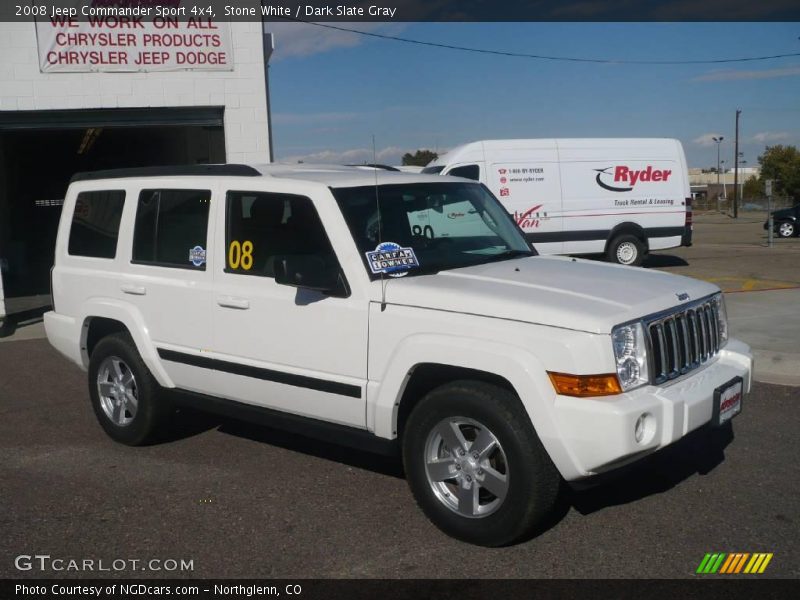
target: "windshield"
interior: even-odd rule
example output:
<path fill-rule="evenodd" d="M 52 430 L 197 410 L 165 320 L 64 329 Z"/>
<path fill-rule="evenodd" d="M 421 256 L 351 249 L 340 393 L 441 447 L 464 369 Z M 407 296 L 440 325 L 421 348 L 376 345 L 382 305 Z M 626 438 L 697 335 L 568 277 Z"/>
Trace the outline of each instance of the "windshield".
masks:
<path fill-rule="evenodd" d="M 517 226 L 502 206 L 484 186 L 472 183 L 417 183 L 332 189 L 369 272 L 375 279 L 385 274 L 392 276 L 416 275 L 469 266 L 521 256 L 535 255 Z"/>
<path fill-rule="evenodd" d="M 444 165 L 440 165 L 442 166 L 429 166 L 422 169 L 421 173 L 426 174 L 439 174 L 444 169 Z"/>

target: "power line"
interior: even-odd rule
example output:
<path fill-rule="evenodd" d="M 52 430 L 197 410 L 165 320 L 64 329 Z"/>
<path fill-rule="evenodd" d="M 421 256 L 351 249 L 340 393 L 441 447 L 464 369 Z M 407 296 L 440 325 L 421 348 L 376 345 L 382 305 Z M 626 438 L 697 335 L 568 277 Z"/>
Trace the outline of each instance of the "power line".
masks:
<path fill-rule="evenodd" d="M 319 27 L 357 34 L 380 39 L 446 49 L 492 55 L 555 61 L 601 64 L 661 65 L 691 65 L 737 63 L 762 61 L 800 56 L 800 52 L 764 56 L 718 59 L 696 60 L 627 60 L 603 59 L 542 55 L 476 48 L 425 41 L 347 28 L 326 23 L 311 22 L 298 19 L 286 19 L 292 21 L 299 22 Z"/>

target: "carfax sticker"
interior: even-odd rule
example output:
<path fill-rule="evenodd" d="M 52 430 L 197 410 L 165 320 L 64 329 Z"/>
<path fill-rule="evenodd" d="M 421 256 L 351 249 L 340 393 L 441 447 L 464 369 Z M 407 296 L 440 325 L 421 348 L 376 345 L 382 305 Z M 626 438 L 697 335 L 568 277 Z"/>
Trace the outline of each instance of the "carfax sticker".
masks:
<path fill-rule="evenodd" d="M 419 263 L 413 249 L 409 247 L 403 247 L 393 242 L 383 242 L 377 246 L 375 250 L 366 252 L 367 259 L 371 272 L 376 274 L 384 273 L 393 277 L 400 277 L 405 276 L 410 269 L 419 267 Z"/>
<path fill-rule="evenodd" d="M 189 250 L 189 260 L 196 268 L 206 263 L 206 250 L 199 245 Z"/>

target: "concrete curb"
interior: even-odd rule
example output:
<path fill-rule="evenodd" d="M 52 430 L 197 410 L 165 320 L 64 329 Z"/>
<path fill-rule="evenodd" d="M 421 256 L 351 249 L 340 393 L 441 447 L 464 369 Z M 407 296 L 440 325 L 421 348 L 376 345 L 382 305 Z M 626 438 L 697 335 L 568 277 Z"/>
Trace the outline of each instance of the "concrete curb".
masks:
<path fill-rule="evenodd" d="M 755 361 L 754 374 L 755 381 L 766 383 L 800 387 L 800 353 L 775 352 L 766 350 L 752 349 Z"/>

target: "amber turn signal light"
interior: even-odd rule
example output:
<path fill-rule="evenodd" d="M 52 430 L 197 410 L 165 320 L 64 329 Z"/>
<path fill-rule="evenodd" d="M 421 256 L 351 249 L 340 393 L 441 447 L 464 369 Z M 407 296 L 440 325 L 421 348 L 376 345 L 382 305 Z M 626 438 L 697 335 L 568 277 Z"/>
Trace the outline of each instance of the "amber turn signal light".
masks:
<path fill-rule="evenodd" d="M 548 372 L 551 381 L 558 394 L 577 397 L 592 397 L 613 395 L 623 393 L 616 374 L 584 375 L 576 375 L 552 372 Z"/>

